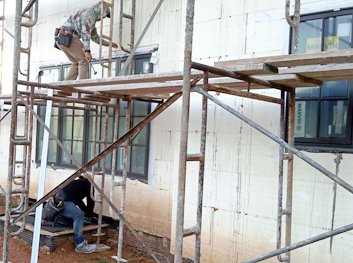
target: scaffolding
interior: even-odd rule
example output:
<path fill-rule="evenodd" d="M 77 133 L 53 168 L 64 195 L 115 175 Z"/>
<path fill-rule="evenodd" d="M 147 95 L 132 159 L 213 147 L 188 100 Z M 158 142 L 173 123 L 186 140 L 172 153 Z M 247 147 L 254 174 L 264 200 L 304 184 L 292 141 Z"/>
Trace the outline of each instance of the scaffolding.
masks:
<path fill-rule="evenodd" d="M 277 256 L 279 261 L 290 262 L 290 251 L 315 242 L 352 230 L 353 224 L 334 229 L 323 234 L 292 244 L 291 239 L 291 205 L 293 165 L 289 165 L 295 155 L 322 173 L 338 185 L 353 194 L 353 187 L 294 147 L 294 120 L 295 92 L 297 88 L 320 85 L 326 80 L 341 80 L 351 78 L 353 71 L 353 50 L 328 51 L 312 54 L 297 54 L 222 62 L 218 62 L 215 66 L 204 65 L 192 61 L 192 48 L 194 9 L 195 0 L 187 0 L 184 58 L 184 72 L 170 72 L 123 76 L 52 83 L 40 83 L 18 79 L 19 65 L 22 11 L 22 0 L 16 0 L 16 17 L 13 88 L 11 100 L 12 110 L 8 181 L 6 192 L 6 213 L 3 249 L 3 261 L 8 262 L 10 227 L 24 221 L 26 216 L 77 177 L 83 175 L 88 179 L 97 193 L 102 203 L 103 199 L 117 215 L 122 225 L 128 228 L 156 262 L 162 261 L 144 241 L 125 217 L 123 202 L 118 209 L 111 199 L 104 194 L 104 182 L 99 186 L 92 177 L 95 165 L 102 161 L 110 153 L 116 154 L 117 147 L 125 146 L 124 171 L 122 182 L 116 182 L 112 173 L 112 190 L 115 185 L 126 187 L 126 176 L 128 168 L 127 150 L 130 141 L 147 125 L 182 96 L 182 104 L 178 184 L 174 263 L 181 263 L 183 259 L 183 238 L 189 236 L 195 235 L 195 249 L 194 262 L 201 262 L 201 238 L 204 176 L 208 100 L 221 107 L 269 138 L 279 144 L 280 155 L 279 170 L 277 249 L 273 251 L 245 262 L 257 262 Z M 21 194 L 29 192 L 25 188 L 18 193 L 13 191 L 12 187 L 15 176 L 13 166 L 16 162 L 15 145 L 29 145 L 31 137 L 19 139 L 16 132 L 17 106 L 25 107 L 30 121 L 34 116 L 78 168 L 63 182 L 30 206 L 24 206 L 16 217 L 11 217 L 11 193 Z M 48 100 L 62 107 L 68 107 L 72 103 L 105 107 L 104 119 L 106 119 L 109 107 L 118 113 L 120 100 L 128 98 L 128 103 L 125 135 L 118 138 L 118 127 L 114 126 L 114 142 L 108 146 L 105 138 L 102 143 L 105 149 L 96 155 L 81 167 L 35 112 L 34 105 L 41 105 Z M 212 95 L 211 91 L 258 100 L 279 105 L 281 129 L 279 136 L 270 132 Z M 186 174 L 188 162 L 199 162 L 197 217 L 196 226 L 184 228 Z M 202 95 L 200 151 L 192 154 L 188 152 L 188 143 L 190 100 L 191 91 Z M 159 98 L 165 101 L 139 123 L 131 126 L 131 101 L 134 99 L 154 100 Z M 283 208 L 283 160 L 288 160 L 286 208 Z M 280 98 L 262 95 L 251 91 L 264 88 L 279 90 L 281 94 Z M 285 141 L 285 96 L 289 97 L 288 120 L 288 142 Z M 282 216 L 286 216 L 286 227 L 285 246 L 281 246 L 282 238 Z M 121 257 L 121 246 L 119 246 L 116 259 L 119 263 L 124 261 Z M 48 89 L 53 91 L 53 95 L 49 96 L 44 92 Z M 138 46 L 136 42 L 131 51 L 132 56 Z M 86 172 L 93 168 L 92 175 Z M 102 234 L 98 229 L 98 238 Z M 156 9 L 160 8 L 161 0 Z M 32 6 L 37 1 L 31 1 Z M 20 90 L 18 86 L 26 87 Z M 32 124 L 27 125 L 32 129 Z M 117 166 L 113 161 L 112 166 Z"/>
<path fill-rule="evenodd" d="M 3 55 L 4 39 L 4 35 L 5 29 L 4 31 L 5 23 L 5 0 L 1 0 L 0 3 L 0 28 L 1 26 L 0 33 L 0 81 L 2 81 L 3 62 Z M 0 119 L 2 116 L 2 105 L 0 105 Z M 2 94 L 2 85 L 0 82 L 0 94 Z"/>

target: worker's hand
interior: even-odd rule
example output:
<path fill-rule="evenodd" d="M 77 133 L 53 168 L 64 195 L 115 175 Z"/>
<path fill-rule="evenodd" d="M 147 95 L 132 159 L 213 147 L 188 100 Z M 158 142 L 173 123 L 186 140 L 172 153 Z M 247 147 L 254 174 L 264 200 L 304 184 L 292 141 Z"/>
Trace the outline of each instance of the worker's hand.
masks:
<path fill-rule="evenodd" d="M 119 48 L 119 45 L 113 42 L 112 43 L 112 47 L 115 48 Z"/>
<path fill-rule="evenodd" d="M 85 51 L 85 56 L 88 62 L 90 62 L 92 60 L 92 56 L 90 52 L 91 51 Z"/>

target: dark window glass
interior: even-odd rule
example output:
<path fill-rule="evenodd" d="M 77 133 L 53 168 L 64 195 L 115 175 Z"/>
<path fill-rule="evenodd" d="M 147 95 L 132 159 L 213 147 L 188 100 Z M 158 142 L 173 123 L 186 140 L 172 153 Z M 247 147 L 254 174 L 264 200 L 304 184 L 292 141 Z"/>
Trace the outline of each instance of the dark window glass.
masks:
<path fill-rule="evenodd" d="M 324 46 L 323 50 L 335 50 L 351 48 L 352 46 L 352 15 L 342 15 L 344 16 L 330 17 L 326 18 L 324 26 Z"/>
<path fill-rule="evenodd" d="M 131 172 L 137 174 L 143 174 L 145 171 L 146 155 L 146 151 L 145 147 L 136 146 L 132 146 L 131 153 L 132 158 L 131 163 Z"/>
<path fill-rule="evenodd" d="M 53 68 L 41 70 L 39 76 L 39 82 L 47 83 L 52 82 L 56 82 L 60 80 L 60 67 L 53 67 Z M 37 145 L 36 158 L 39 163 L 41 160 L 42 149 L 44 130 L 43 126 L 37 121 Z M 53 164 L 57 162 L 57 158 L 58 148 L 57 144 L 55 140 L 49 137 L 48 158 L 48 163 Z M 50 130 L 57 136 L 59 131 L 58 124 L 58 119 L 59 112 L 58 108 L 52 107 L 51 118 Z M 37 111 L 39 116 L 44 122 L 45 120 L 46 106 L 38 106 Z"/>
<path fill-rule="evenodd" d="M 76 109 L 62 109 L 61 122 L 62 120 L 62 142 L 65 147 L 81 166 L 83 162 L 83 142 L 84 136 L 83 138 L 84 132 L 84 110 Z M 60 159 L 60 163 L 66 165 L 72 165 L 74 164 L 63 150 Z M 84 105 L 78 104 L 72 104 L 71 106 L 80 107 L 83 109 Z"/>
<path fill-rule="evenodd" d="M 140 177 L 147 174 L 147 165 L 148 143 L 148 138 L 149 130 L 148 126 L 141 130 L 139 134 L 132 139 L 131 145 L 129 149 L 130 160 L 130 164 L 129 169 L 132 175 L 136 177 Z M 150 111 L 150 103 L 146 102 L 137 101 L 133 101 L 132 106 L 132 126 L 138 124 Z M 119 137 L 125 134 L 126 120 L 126 113 L 127 101 L 121 101 L 120 104 L 119 127 Z M 117 172 L 120 173 L 122 172 L 124 165 L 124 148 L 120 147 L 118 151 L 117 158 Z"/>
<path fill-rule="evenodd" d="M 328 81 L 323 84 L 322 89 L 322 97 L 346 97 L 350 94 L 348 94 L 349 88 L 348 89 L 349 83 L 348 79 L 343 81 Z"/>
<path fill-rule="evenodd" d="M 90 160 L 113 142 L 114 116 L 114 109 L 110 108 L 107 113 L 108 119 L 107 125 L 106 146 L 104 142 L 105 134 L 105 124 L 106 108 L 76 104 L 70 104 L 71 108 L 52 108 L 51 129 L 63 144 L 69 152 L 77 160 L 80 165 Z M 147 180 L 147 165 L 149 128 L 145 127 L 132 141 L 129 151 L 130 162 L 129 175 L 139 179 Z M 49 139 L 49 145 L 48 162 L 55 165 L 74 167 L 74 163 L 70 159 L 65 152 L 58 147 L 55 140 Z M 62 80 L 67 73 L 69 66 L 64 64 L 63 66 L 43 69 L 40 75 L 42 82 L 54 82 Z M 143 74 L 153 72 L 153 66 L 150 62 L 150 55 L 139 55 L 134 58 L 131 65 L 134 74 Z M 132 125 L 135 125 L 143 119 L 150 111 L 150 102 L 132 101 Z M 102 67 L 97 62 L 93 62 L 90 71 L 91 78 L 100 78 L 109 76 L 106 69 L 102 70 Z M 119 137 L 125 134 L 125 125 L 126 115 L 125 111 L 126 101 L 120 101 Z M 38 163 L 40 160 L 43 141 L 43 129 L 38 125 L 37 134 L 37 153 L 36 158 Z M 112 64 L 112 76 L 116 75 L 121 68 L 127 57 L 115 59 Z M 123 157 L 124 149 L 119 147 L 117 157 L 117 174 L 121 173 L 123 169 Z M 110 172 L 112 163 L 112 153 L 106 156 L 104 165 L 107 172 Z M 38 107 L 38 114 L 44 121 L 45 113 L 45 105 Z M 103 161 L 94 166 L 100 171 L 103 167 Z"/>
<path fill-rule="evenodd" d="M 346 138 L 346 128 L 348 108 L 348 104 L 347 100 L 333 100 L 327 101 L 323 100 L 321 103 L 320 127 L 320 138 Z"/>
<path fill-rule="evenodd" d="M 107 68 L 103 68 L 98 61 L 91 63 L 90 77 L 91 79 L 104 78 L 108 77 L 108 70 Z M 111 76 L 115 76 L 116 74 L 116 66 L 117 62 L 116 61 L 112 61 L 111 68 Z M 107 61 L 103 61 L 106 66 Z"/>
<path fill-rule="evenodd" d="M 319 87 L 308 87 L 306 88 L 301 88 L 296 90 L 296 94 L 297 98 L 301 98 L 308 97 L 315 98 L 319 97 L 320 91 Z"/>
<path fill-rule="evenodd" d="M 48 163 L 56 163 L 57 150 L 58 148 L 57 144 L 55 140 L 49 137 L 48 158 Z M 41 161 L 42 147 L 43 141 L 44 129 L 42 125 L 41 126 L 39 122 L 37 122 L 37 127 L 38 127 L 37 131 L 38 137 L 37 145 L 38 149 L 37 154 L 37 158 L 38 162 Z M 50 130 L 56 135 L 58 135 L 58 125 L 57 127 L 58 119 L 58 109 L 53 107 L 52 111 L 51 120 Z M 39 106 L 38 109 L 38 114 L 43 121 L 44 123 L 45 119 L 45 106 Z"/>
<path fill-rule="evenodd" d="M 318 19 L 314 20 L 310 20 L 301 22 L 299 26 L 299 32 L 298 42 L 299 40 L 298 47 L 298 52 L 301 53 L 313 53 L 320 52 L 322 48 L 322 28 L 323 20 L 321 19 Z"/>
<path fill-rule="evenodd" d="M 338 147 L 352 147 L 352 129 L 351 124 L 352 104 L 352 92 L 353 86 L 351 80 L 344 80 L 342 81 L 327 81 L 320 87 L 298 88 L 296 93 L 297 97 L 296 106 L 295 131 L 295 143 L 298 145 L 319 147 L 318 146 L 337 148 Z M 298 48 L 300 53 L 311 53 L 329 50 L 335 50 L 352 48 L 352 24 L 353 10 L 344 10 L 336 12 L 322 13 L 314 15 L 302 16 L 299 28 L 299 46 Z"/>

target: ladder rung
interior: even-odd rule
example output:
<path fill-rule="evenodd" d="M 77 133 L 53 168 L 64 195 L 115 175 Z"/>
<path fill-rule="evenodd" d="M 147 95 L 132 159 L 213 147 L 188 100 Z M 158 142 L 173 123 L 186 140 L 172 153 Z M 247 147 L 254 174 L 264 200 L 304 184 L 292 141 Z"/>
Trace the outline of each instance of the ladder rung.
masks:
<path fill-rule="evenodd" d="M 28 140 L 22 140 L 18 139 L 16 140 L 17 139 L 13 140 L 13 143 L 16 145 L 29 145 L 32 143 Z"/>
<path fill-rule="evenodd" d="M 102 34 L 101 37 L 108 40 L 111 40 L 112 38 L 113 37 L 109 36 Z"/>
<path fill-rule="evenodd" d="M 187 161 L 200 161 L 198 162 L 204 161 L 204 156 L 201 154 L 188 154 L 187 157 Z"/>
<path fill-rule="evenodd" d="M 23 178 L 20 182 L 18 182 L 15 180 L 17 179 L 13 180 L 13 184 L 16 185 L 23 186 L 24 184 Z"/>
<path fill-rule="evenodd" d="M 30 18 L 32 17 L 28 14 L 26 13 L 22 15 L 22 17 L 27 18 L 31 19 Z"/>
<path fill-rule="evenodd" d="M 25 48 L 20 48 L 20 52 L 23 53 L 29 54 L 29 49 Z"/>
<path fill-rule="evenodd" d="M 101 64 L 102 67 L 105 68 L 109 69 L 109 66 L 104 64 Z"/>
<path fill-rule="evenodd" d="M 25 182 L 24 179 L 25 181 L 25 177 L 19 177 L 15 178 L 13 177 L 12 181 L 14 185 L 18 185 L 23 186 Z"/>
<path fill-rule="evenodd" d="M 94 142 L 96 143 L 103 144 L 108 142 L 101 140 L 96 141 Z"/>
<path fill-rule="evenodd" d="M 15 175 L 14 174 L 13 179 L 18 179 L 25 178 L 25 176 L 21 174 L 19 175 Z"/>
<path fill-rule="evenodd" d="M 282 215 L 287 215 L 291 214 L 291 211 L 288 209 L 282 209 L 281 214 Z"/>
<path fill-rule="evenodd" d="M 285 160 L 289 160 L 293 159 L 293 154 L 291 153 L 284 153 L 283 156 L 284 161 Z"/>
<path fill-rule="evenodd" d="M 124 13 L 123 12 L 123 17 L 129 19 L 133 20 L 131 19 L 135 18 L 131 15 Z"/>
<path fill-rule="evenodd" d="M 95 170 L 94 175 L 103 175 L 106 174 L 102 171 L 98 171 L 96 172 Z"/>
<path fill-rule="evenodd" d="M 183 233 L 183 237 L 191 236 L 192 235 L 196 235 L 201 233 L 200 228 L 198 226 L 194 226 L 186 229 L 184 229 Z"/>
<path fill-rule="evenodd" d="M 28 193 L 28 190 L 23 188 L 21 188 L 17 189 L 12 190 L 11 194 L 12 193 L 13 194 L 17 194 Z"/>
<path fill-rule="evenodd" d="M 28 138 L 26 136 L 22 135 L 17 135 L 16 137 L 15 135 L 15 140 L 25 140 Z"/>

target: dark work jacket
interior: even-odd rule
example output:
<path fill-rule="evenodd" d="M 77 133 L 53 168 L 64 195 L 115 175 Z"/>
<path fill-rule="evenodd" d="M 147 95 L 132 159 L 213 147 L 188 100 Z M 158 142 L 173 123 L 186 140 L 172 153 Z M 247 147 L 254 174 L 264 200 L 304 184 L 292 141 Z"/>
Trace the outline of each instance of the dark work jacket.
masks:
<path fill-rule="evenodd" d="M 82 177 L 79 177 L 79 178 L 73 181 L 63 188 L 62 191 L 63 191 L 65 196 L 64 200 L 73 202 L 76 205 L 88 216 L 93 214 L 94 204 L 94 202 L 91 197 L 90 192 L 91 186 L 90 182 L 86 179 Z M 84 198 L 88 199 L 87 200 L 87 207 L 83 201 Z"/>

